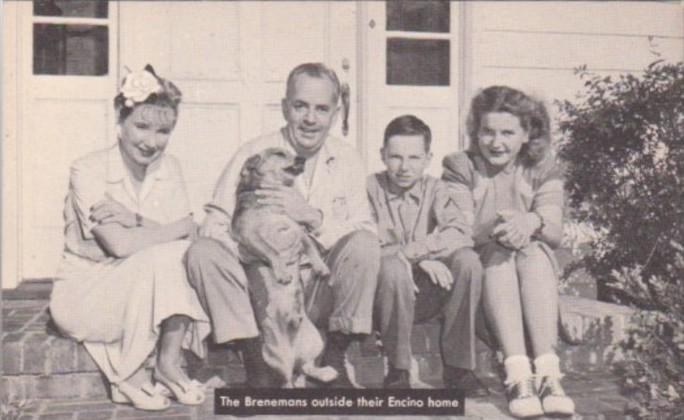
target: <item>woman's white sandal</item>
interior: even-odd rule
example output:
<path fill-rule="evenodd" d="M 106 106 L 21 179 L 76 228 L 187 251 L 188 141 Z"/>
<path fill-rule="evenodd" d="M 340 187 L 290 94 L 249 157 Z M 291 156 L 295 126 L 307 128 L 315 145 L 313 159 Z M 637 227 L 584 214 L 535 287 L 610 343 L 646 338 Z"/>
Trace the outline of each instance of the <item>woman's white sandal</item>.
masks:
<path fill-rule="evenodd" d="M 560 379 L 556 377 L 544 376 L 541 380 L 539 388 L 539 396 L 542 402 L 543 409 L 546 414 L 561 415 L 569 416 L 574 414 L 575 408 L 573 400 L 566 395 L 560 383 Z"/>
<path fill-rule="evenodd" d="M 205 401 L 206 397 L 204 390 L 204 385 L 194 379 L 188 382 L 175 382 L 168 379 L 156 372 L 154 378 L 158 381 L 156 385 L 162 389 L 161 393 L 170 397 L 185 405 L 200 405 Z"/>
<path fill-rule="evenodd" d="M 111 398 L 114 403 L 125 404 L 129 404 L 138 409 L 149 411 L 161 411 L 170 407 L 170 400 L 159 393 L 156 387 L 149 383 L 144 384 L 139 389 L 125 382 L 121 382 L 117 384 L 111 384 Z"/>

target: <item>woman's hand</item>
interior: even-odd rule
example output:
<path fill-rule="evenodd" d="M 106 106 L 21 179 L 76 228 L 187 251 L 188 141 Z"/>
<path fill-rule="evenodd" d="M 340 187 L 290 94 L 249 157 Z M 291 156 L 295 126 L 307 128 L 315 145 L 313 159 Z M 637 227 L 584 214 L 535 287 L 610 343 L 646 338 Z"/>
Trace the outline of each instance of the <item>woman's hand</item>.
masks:
<path fill-rule="evenodd" d="M 138 218 L 135 213 L 130 210 L 122 204 L 107 195 L 105 199 L 100 201 L 91 207 L 91 213 L 90 217 L 91 221 L 95 222 L 101 225 L 107 224 L 116 223 L 126 228 L 136 227 L 138 224 Z"/>
<path fill-rule="evenodd" d="M 541 225 L 541 220 L 537 214 L 529 212 L 521 212 L 513 210 L 505 210 L 500 212 L 499 211 L 497 223 L 493 230 L 492 235 L 499 243 L 505 247 L 518 250 L 526 246 L 530 243 L 532 236 Z"/>

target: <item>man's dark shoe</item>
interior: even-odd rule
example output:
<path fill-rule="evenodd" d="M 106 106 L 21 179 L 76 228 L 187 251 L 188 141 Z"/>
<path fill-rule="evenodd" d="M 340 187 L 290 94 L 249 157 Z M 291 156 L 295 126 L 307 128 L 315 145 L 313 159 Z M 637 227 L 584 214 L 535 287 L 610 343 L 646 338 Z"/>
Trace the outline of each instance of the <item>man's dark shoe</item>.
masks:
<path fill-rule="evenodd" d="M 329 383 L 322 383 L 321 386 L 327 388 L 356 388 L 349 378 L 346 370 L 345 361 L 346 352 L 354 337 L 337 332 L 332 332 L 327 335 L 326 346 L 320 363 L 321 367 L 330 366 L 334 368 L 338 373 L 337 378 Z"/>
<path fill-rule="evenodd" d="M 247 388 L 268 388 L 277 386 L 274 376 L 271 369 L 266 363 L 263 358 L 262 351 L 262 342 L 260 337 L 241 340 L 239 347 L 240 347 L 242 355 L 247 378 Z"/>
<path fill-rule="evenodd" d="M 471 398 L 485 397 L 490 395 L 489 390 L 485 384 L 481 382 L 479 378 L 475 375 L 473 371 L 469 370 L 445 365 L 443 376 L 445 389 L 455 389 L 463 391 L 466 397 Z"/>
<path fill-rule="evenodd" d="M 385 389 L 411 389 L 410 379 L 410 375 L 409 370 L 403 369 L 397 369 L 390 365 L 387 376 L 385 377 L 383 385 Z"/>

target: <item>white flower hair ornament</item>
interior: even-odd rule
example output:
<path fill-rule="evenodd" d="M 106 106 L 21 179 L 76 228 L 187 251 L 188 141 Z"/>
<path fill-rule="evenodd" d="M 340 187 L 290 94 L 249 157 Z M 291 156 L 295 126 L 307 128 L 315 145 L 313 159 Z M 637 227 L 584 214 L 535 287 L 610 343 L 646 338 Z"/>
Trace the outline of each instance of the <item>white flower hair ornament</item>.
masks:
<path fill-rule="evenodd" d="M 126 66 L 125 69 L 128 73 L 124 77 L 118 93 L 114 99 L 114 104 L 116 109 L 126 108 L 130 110 L 136 105 L 148 102 L 172 107 L 175 111 L 182 99 L 182 94 L 174 83 L 158 76 L 151 65 L 147 64 L 143 70 L 136 72 L 131 72 Z"/>
<path fill-rule="evenodd" d="M 145 101 L 152 93 L 160 93 L 163 88 L 159 79 L 154 72 L 153 68 L 148 64 L 143 71 L 135 72 L 131 72 L 124 77 L 120 92 L 125 100 L 123 104 L 127 107 L 133 107 L 135 103 L 140 103 Z"/>

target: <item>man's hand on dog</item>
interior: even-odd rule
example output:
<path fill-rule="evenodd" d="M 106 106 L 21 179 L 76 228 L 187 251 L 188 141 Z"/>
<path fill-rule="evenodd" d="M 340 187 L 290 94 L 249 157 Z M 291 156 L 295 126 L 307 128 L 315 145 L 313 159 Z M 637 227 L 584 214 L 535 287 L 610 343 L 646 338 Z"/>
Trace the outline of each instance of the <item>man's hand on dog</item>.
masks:
<path fill-rule="evenodd" d="M 261 188 L 254 192 L 258 199 L 259 204 L 275 206 L 279 208 L 289 217 L 297 223 L 304 224 L 314 230 L 320 227 L 322 223 L 322 213 L 317 209 L 309 205 L 301 193 L 296 188 L 279 185 L 272 185 L 262 185 Z"/>

